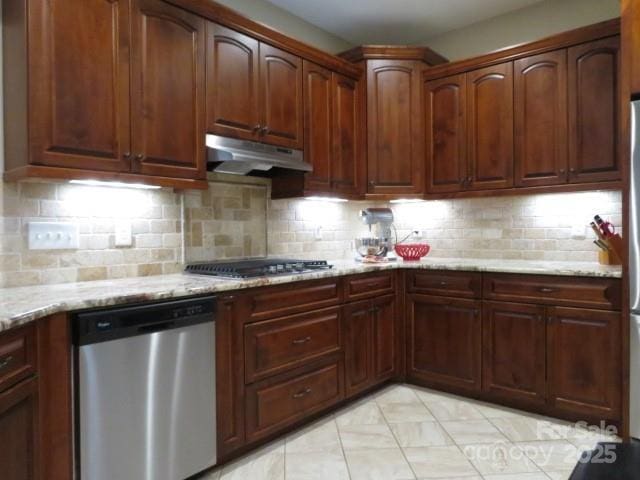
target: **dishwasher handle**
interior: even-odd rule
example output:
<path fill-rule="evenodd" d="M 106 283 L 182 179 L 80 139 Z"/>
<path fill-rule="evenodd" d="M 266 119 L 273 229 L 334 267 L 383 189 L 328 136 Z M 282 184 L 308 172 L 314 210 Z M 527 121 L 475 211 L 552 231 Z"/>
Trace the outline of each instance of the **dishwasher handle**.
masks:
<path fill-rule="evenodd" d="M 138 333 L 153 333 L 170 329 L 175 327 L 175 322 L 171 321 L 156 323 L 142 326 L 138 327 Z"/>

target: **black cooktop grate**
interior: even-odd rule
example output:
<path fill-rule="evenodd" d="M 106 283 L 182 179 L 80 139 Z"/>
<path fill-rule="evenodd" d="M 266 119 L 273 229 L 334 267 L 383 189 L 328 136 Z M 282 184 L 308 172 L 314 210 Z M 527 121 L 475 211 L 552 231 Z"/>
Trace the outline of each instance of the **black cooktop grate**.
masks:
<path fill-rule="evenodd" d="M 231 262 L 216 262 L 192 264 L 187 265 L 185 269 L 188 273 L 213 276 L 227 278 L 244 279 L 257 277 L 303 273 L 319 270 L 333 268 L 327 261 L 321 260 L 274 259 L 261 259 L 257 260 L 250 260 Z"/>

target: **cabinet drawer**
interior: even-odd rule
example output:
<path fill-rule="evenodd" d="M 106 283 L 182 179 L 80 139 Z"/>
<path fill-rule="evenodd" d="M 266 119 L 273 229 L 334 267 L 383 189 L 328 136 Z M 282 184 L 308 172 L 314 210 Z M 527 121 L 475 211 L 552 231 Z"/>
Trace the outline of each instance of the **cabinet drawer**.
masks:
<path fill-rule="evenodd" d="M 339 304 L 342 300 L 341 283 L 339 278 L 327 280 L 290 284 L 258 290 L 248 295 L 250 309 L 249 320 L 257 320 L 279 317 L 290 314 L 323 308 Z"/>
<path fill-rule="evenodd" d="M 494 300 L 524 302 L 565 306 L 570 306 L 617 310 L 621 308 L 621 284 L 619 279 L 562 277 L 539 275 L 515 275 L 501 274 L 499 275 L 487 275 L 484 279 L 484 298 Z"/>
<path fill-rule="evenodd" d="M 438 295 L 454 297 L 473 298 L 480 298 L 482 285 L 480 273 L 468 272 L 436 271 L 409 271 L 407 278 L 407 288 L 410 293 L 419 293 L 431 295 Z"/>
<path fill-rule="evenodd" d="M 342 365 L 340 360 L 332 360 L 331 362 L 307 371 L 291 375 L 285 379 L 270 379 L 254 385 L 247 388 L 246 396 L 247 406 L 247 441 L 253 441 L 274 433 L 312 414 L 336 403 L 344 398 L 344 389 L 342 375 Z"/>
<path fill-rule="evenodd" d="M 394 270 L 372 274 L 366 274 L 349 277 L 345 280 L 345 301 L 351 301 L 375 297 L 388 294 L 394 292 L 395 282 Z"/>
<path fill-rule="evenodd" d="M 28 377 L 35 374 L 36 368 L 35 327 L 31 325 L 29 326 L 10 331 L 0 335 L 0 392 Z"/>
<path fill-rule="evenodd" d="M 245 374 L 247 383 L 299 366 L 306 362 L 327 354 L 339 351 L 341 347 L 340 329 L 340 315 L 339 308 L 335 307 L 307 314 L 302 314 L 279 319 L 253 323 L 246 326 L 244 335 L 245 347 Z"/>

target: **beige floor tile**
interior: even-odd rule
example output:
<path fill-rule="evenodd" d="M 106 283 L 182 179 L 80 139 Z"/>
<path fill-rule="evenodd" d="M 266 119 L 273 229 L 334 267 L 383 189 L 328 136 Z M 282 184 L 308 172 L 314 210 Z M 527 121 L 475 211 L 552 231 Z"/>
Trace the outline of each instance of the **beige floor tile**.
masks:
<path fill-rule="evenodd" d="M 424 422 L 419 422 L 391 424 L 390 427 L 398 442 L 402 448 L 411 447 L 443 446 L 452 445 L 453 441 L 442 427 L 436 421 L 428 421 Z"/>
<path fill-rule="evenodd" d="M 421 402 L 412 388 L 404 385 L 395 385 L 385 389 L 375 396 L 375 401 L 380 405 L 396 403 L 416 403 Z"/>
<path fill-rule="evenodd" d="M 484 480 L 549 480 L 549 478 L 546 474 L 542 472 L 537 473 L 511 474 L 487 475 L 483 476 Z"/>
<path fill-rule="evenodd" d="M 414 386 L 413 389 L 415 393 L 421 401 L 427 403 L 431 403 L 447 401 L 456 400 L 458 401 L 463 400 L 462 398 L 449 393 L 441 392 L 421 387 Z"/>
<path fill-rule="evenodd" d="M 558 471 L 550 472 L 552 471 L 545 472 L 547 475 L 551 480 L 569 480 L 573 471 L 574 470 L 566 470 L 562 471 Z"/>
<path fill-rule="evenodd" d="M 525 451 L 526 455 L 544 471 L 556 471 L 573 470 L 578 461 L 579 455 L 577 448 L 569 442 L 565 440 L 556 440 L 552 441 L 543 441 L 518 443 L 517 445 Z"/>
<path fill-rule="evenodd" d="M 406 460 L 402 452 L 398 447 L 394 449 L 347 451 L 345 453 L 349 469 L 351 480 L 409 480 L 415 478 L 414 474 Z"/>
<path fill-rule="evenodd" d="M 621 438 L 611 432 L 593 428 L 593 429 L 578 427 L 570 427 L 566 429 L 566 439 L 581 451 L 593 450 L 599 442 L 612 442 L 617 443 L 621 442 Z"/>
<path fill-rule="evenodd" d="M 509 408 L 498 405 L 488 404 L 479 402 L 474 405 L 484 416 L 490 419 L 497 418 L 507 418 L 520 417 L 522 412 Z"/>
<path fill-rule="evenodd" d="M 341 449 L 340 439 L 335 421 L 331 420 L 324 420 L 291 435 L 286 440 L 286 453 L 323 452 L 339 452 Z"/>
<path fill-rule="evenodd" d="M 410 448 L 403 449 L 406 457 L 418 478 L 423 479 L 442 478 L 460 476 L 462 477 L 479 475 L 478 473 L 462 452 L 455 446 L 445 446 L 441 447 L 432 447 Z"/>
<path fill-rule="evenodd" d="M 461 448 L 466 457 L 470 460 L 479 472 L 483 475 L 514 474 L 532 473 L 533 472 L 540 473 L 540 469 L 528 458 L 522 450 L 512 443 L 502 443 L 498 442 L 493 444 L 471 445 L 467 445 Z"/>
<path fill-rule="evenodd" d="M 560 429 L 554 424 L 545 419 L 532 417 L 519 416 L 508 418 L 492 418 L 491 421 L 508 439 L 514 442 L 518 442 L 542 440 L 558 440 L 563 438 Z"/>
<path fill-rule="evenodd" d="M 426 405 L 436 419 L 440 421 L 480 420 L 485 418 L 475 405 L 469 402 L 454 400 L 445 400 L 447 401 L 432 402 L 426 402 Z"/>
<path fill-rule="evenodd" d="M 286 480 L 349 480 L 349 475 L 346 462 L 341 451 L 331 453 L 323 452 L 301 453 L 286 453 Z"/>
<path fill-rule="evenodd" d="M 336 414 L 336 421 L 339 426 L 354 425 L 381 424 L 386 423 L 378 404 L 374 401 L 368 401 L 366 402 L 353 405 L 341 411 Z"/>
<path fill-rule="evenodd" d="M 483 420 L 474 420 L 458 421 L 442 422 L 441 424 L 457 445 L 478 444 L 482 444 L 507 441 L 506 437 L 499 432 L 487 419 Z"/>
<path fill-rule="evenodd" d="M 378 425 L 348 425 L 340 428 L 339 431 L 343 447 L 345 451 L 350 450 L 375 449 L 394 448 L 398 446 L 394 436 L 389 428 L 385 423 Z"/>
<path fill-rule="evenodd" d="M 384 416 L 388 423 L 398 423 L 415 422 L 435 420 L 433 416 L 423 404 L 418 402 L 419 403 L 396 403 L 382 404 L 380 408 Z"/>
<path fill-rule="evenodd" d="M 285 450 L 283 441 L 263 448 L 224 467 L 221 473 L 220 480 L 283 480 L 285 473 L 284 469 L 285 459 Z"/>

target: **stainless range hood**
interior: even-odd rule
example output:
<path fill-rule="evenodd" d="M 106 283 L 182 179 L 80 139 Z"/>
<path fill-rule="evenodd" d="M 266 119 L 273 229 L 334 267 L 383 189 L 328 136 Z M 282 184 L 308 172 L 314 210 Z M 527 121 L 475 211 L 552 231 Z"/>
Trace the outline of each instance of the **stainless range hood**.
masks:
<path fill-rule="evenodd" d="M 206 138 L 207 152 L 207 162 L 213 166 L 213 171 L 221 173 L 245 175 L 253 171 L 268 171 L 275 167 L 285 169 L 307 172 L 312 171 L 312 166 L 304 161 L 304 155 L 302 151 L 280 147 L 249 141 L 207 134 Z"/>

